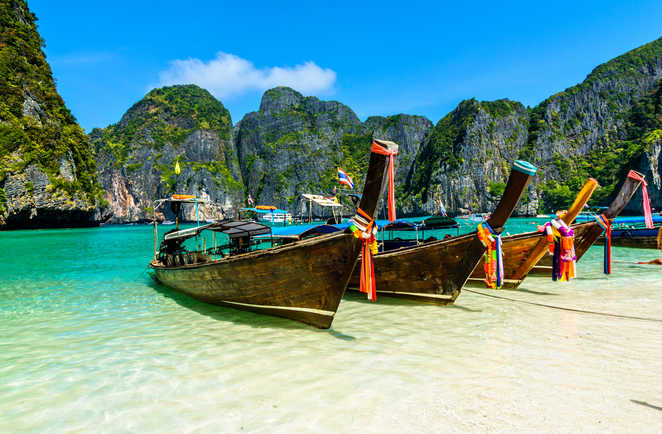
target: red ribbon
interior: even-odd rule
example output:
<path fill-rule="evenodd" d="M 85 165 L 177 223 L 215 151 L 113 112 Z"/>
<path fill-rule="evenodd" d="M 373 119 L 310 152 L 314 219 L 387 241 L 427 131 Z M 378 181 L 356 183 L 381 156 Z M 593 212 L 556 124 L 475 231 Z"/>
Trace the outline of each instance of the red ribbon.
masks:
<path fill-rule="evenodd" d="M 357 213 L 369 222 L 364 232 L 371 235 L 367 238 L 361 237 L 362 244 L 361 263 L 360 286 L 360 291 L 367 294 L 367 298 L 372 301 L 376 301 L 376 289 L 373 258 L 370 244 L 376 240 L 373 233 L 374 220 L 367 215 L 364 211 L 357 207 Z"/>
<path fill-rule="evenodd" d="M 390 151 L 373 141 L 371 151 L 378 154 L 383 155 L 389 156 L 388 181 L 388 218 L 390 222 L 394 222 L 396 219 L 395 203 L 394 192 L 394 158 L 397 154 L 397 150 Z"/>
<path fill-rule="evenodd" d="M 598 223 L 605 231 L 605 237 L 603 265 L 604 274 L 611 274 L 611 222 L 608 217 L 603 214 L 599 216 L 595 216 Z"/>
<path fill-rule="evenodd" d="M 646 228 L 650 229 L 654 228 L 649 198 L 647 190 L 647 184 L 645 180 L 644 176 L 635 171 L 631 170 L 628 174 L 628 177 L 637 180 L 641 181 L 642 185 L 643 206 Z"/>

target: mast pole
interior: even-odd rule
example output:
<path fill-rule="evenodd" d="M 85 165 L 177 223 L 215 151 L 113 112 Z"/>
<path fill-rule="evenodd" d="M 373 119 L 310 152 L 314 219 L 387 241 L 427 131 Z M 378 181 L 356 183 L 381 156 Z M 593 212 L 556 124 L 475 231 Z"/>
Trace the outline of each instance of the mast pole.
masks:
<path fill-rule="evenodd" d="M 153 223 L 154 231 L 153 235 L 154 251 L 154 256 L 153 260 L 155 261 L 157 257 L 157 233 L 156 212 L 156 207 L 154 207 L 153 212 Z"/>

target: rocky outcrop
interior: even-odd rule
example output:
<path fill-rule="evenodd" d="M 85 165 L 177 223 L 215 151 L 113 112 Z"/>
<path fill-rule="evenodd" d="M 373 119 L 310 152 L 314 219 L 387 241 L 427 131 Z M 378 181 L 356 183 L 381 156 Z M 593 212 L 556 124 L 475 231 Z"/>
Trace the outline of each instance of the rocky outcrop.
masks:
<path fill-rule="evenodd" d="M 103 205 L 103 195 L 95 176 L 95 163 L 86 137 L 57 92 L 50 68 L 41 49 L 42 42 L 35 24 L 35 17 L 29 10 L 24 0 L 0 3 L 0 229 L 83 226 L 97 225 L 109 216 Z"/>
<path fill-rule="evenodd" d="M 333 187 L 337 186 L 337 167 L 342 167 L 355 181 L 355 192 L 360 192 L 367 165 L 370 145 L 373 137 L 396 141 L 401 145 L 396 172 L 397 180 L 403 182 L 420 144 L 432 127 L 431 121 L 419 116 L 399 115 L 387 117 L 371 117 L 363 124 L 349 107 L 334 101 L 323 101 L 313 97 L 306 97 L 290 88 L 281 87 L 269 90 L 263 96 L 259 111 L 247 114 L 237 126 L 235 130 L 241 168 L 247 191 L 259 202 L 272 204 L 294 212 L 300 211 L 299 198 L 302 193 L 331 194 Z"/>
<path fill-rule="evenodd" d="M 401 205 L 403 212 L 408 215 L 429 214 L 437 211 L 437 200 L 441 199 L 449 212 L 456 213 L 465 210 L 489 212 L 495 207 L 504 189 L 512 164 L 526 144 L 528 124 L 527 110 L 521 103 L 505 100 L 490 102 L 479 102 L 473 99 L 461 102 L 457 108 L 438 123 L 421 146 L 408 176 L 404 200 Z M 519 213 L 532 213 L 537 207 L 537 197 L 535 189 L 531 189 L 519 209 Z"/>
<path fill-rule="evenodd" d="M 541 169 L 543 175 L 536 180 L 548 208 L 563 206 L 555 202 L 553 192 L 559 191 L 560 185 L 568 185 L 575 191 L 587 176 L 596 177 L 602 186 L 593 196 L 592 204 L 607 205 L 614 196 L 628 170 L 637 167 L 647 145 L 644 140 L 647 133 L 662 126 L 660 115 L 660 101 L 662 97 L 662 38 L 622 55 L 594 69 L 583 82 L 549 98 L 531 111 L 527 153 Z M 641 212 L 641 201 L 635 197 L 627 209 L 631 212 Z M 660 190 L 654 186 L 652 196 L 658 197 Z"/>
<path fill-rule="evenodd" d="M 555 94 L 532 109 L 507 99 L 488 101 L 465 100 L 435 125 L 423 117 L 402 114 L 388 117 L 370 117 L 363 123 L 350 108 L 338 102 L 306 97 L 290 88 L 280 87 L 265 91 L 258 112 L 248 113 L 234 128 L 223 105 L 195 86 L 180 86 L 155 90 L 128 111 L 119 123 L 91 134 L 99 160 L 101 181 L 117 222 L 139 221 L 150 217 L 151 199 L 175 192 L 193 194 L 222 203 L 225 209 L 242 207 L 249 193 L 259 203 L 276 205 L 293 213 L 301 212 L 300 194 L 305 193 L 330 194 L 337 183 L 336 167 L 342 167 L 355 180 L 355 191 L 361 190 L 371 138 L 392 140 L 400 144 L 396 173 L 399 215 L 428 214 L 437 211 L 437 200 L 443 201 L 449 213 L 493 211 L 504 188 L 514 159 L 526 159 L 540 168 L 515 214 L 526 215 L 565 209 L 588 177 L 596 177 L 602 186 L 593 196 L 591 204 L 605 205 L 613 198 L 629 169 L 637 168 L 647 175 L 653 207 L 662 208 L 662 189 L 660 185 L 660 146 L 656 131 L 662 131 L 662 38 L 623 55 L 594 69 L 582 83 Z M 22 111 L 41 120 L 40 108 L 26 99 Z M 629 212 L 640 212 L 640 199 L 630 203 Z M 176 177 L 171 167 L 179 160 L 183 172 Z M 64 165 L 59 169 L 62 177 L 73 172 Z"/>
<path fill-rule="evenodd" d="M 259 112 L 248 113 L 237 126 L 237 147 L 246 189 L 258 203 L 270 204 L 296 212 L 301 193 L 316 193 L 329 194 L 337 179 L 336 167 L 341 166 L 360 184 L 358 169 L 362 160 L 352 160 L 353 151 L 357 146 L 367 151 L 371 138 L 354 112 L 345 105 L 332 101 L 322 101 L 314 97 L 305 97 L 292 89 L 280 87 L 264 92 Z"/>
<path fill-rule="evenodd" d="M 644 152 L 639 161 L 639 166 L 634 168 L 645 176 L 648 186 L 647 186 L 649 197 L 652 207 L 658 211 L 662 211 L 662 129 L 658 129 L 652 131 L 645 136 L 644 140 L 646 147 Z M 640 189 L 633 198 L 628 206 L 628 210 L 637 212 L 641 209 L 642 193 Z"/>
<path fill-rule="evenodd" d="M 194 194 L 199 200 L 216 205 L 200 204 L 199 217 L 203 220 L 221 218 L 224 212 L 240 206 L 244 197 L 244 189 L 235 146 L 230 115 L 223 105 L 205 90 L 193 85 L 167 87 L 153 90 L 131 108 L 118 123 L 103 130 L 96 129 L 89 135 L 97 156 L 99 168 L 99 180 L 105 191 L 113 213 L 112 222 L 121 223 L 145 221 L 152 218 L 153 201 L 174 194 Z M 196 219 L 195 208 L 186 206 L 184 210 L 184 219 L 192 221 Z M 167 210 L 159 209 L 156 217 L 161 220 L 174 218 Z M 174 171 L 178 164 L 180 173 Z"/>
<path fill-rule="evenodd" d="M 387 117 L 377 116 L 370 117 L 365 121 L 365 125 L 372 133 L 373 138 L 379 138 L 396 142 L 399 146 L 399 152 L 396 161 L 397 169 L 395 175 L 396 184 L 401 188 L 405 185 L 406 179 L 411 169 L 420 147 L 429 134 L 433 127 L 433 123 L 428 119 L 422 116 L 409 115 L 405 114 L 399 114 Z"/>

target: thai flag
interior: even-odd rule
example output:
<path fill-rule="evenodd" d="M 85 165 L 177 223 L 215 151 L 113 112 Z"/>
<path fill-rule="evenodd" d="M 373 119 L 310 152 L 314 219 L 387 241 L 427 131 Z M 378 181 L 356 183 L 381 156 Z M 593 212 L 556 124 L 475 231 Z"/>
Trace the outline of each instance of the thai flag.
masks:
<path fill-rule="evenodd" d="M 255 203 L 251 195 L 249 193 L 248 198 L 248 204 L 250 205 L 254 205 Z"/>
<path fill-rule="evenodd" d="M 344 184 L 350 187 L 350 189 L 353 189 L 354 185 L 352 180 L 347 173 L 342 170 L 342 169 L 338 168 L 338 174 L 339 182 L 340 184 Z"/>

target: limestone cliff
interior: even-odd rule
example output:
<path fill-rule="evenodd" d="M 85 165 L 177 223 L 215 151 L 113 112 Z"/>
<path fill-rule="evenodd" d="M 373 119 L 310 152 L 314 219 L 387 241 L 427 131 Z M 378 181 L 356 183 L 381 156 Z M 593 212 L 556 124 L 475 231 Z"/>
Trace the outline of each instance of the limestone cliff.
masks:
<path fill-rule="evenodd" d="M 140 101 L 132 106 L 118 123 L 103 129 L 94 129 L 90 135 L 97 156 L 99 168 L 99 180 L 106 192 L 106 197 L 113 212 L 112 222 L 136 222 L 151 219 L 153 200 L 175 194 L 193 194 L 203 200 L 218 204 L 225 210 L 229 211 L 243 202 L 244 189 L 233 137 L 232 123 L 228 110 L 207 91 L 193 85 L 166 87 L 152 90 Z M 222 211 L 219 207 L 200 206 L 200 219 L 220 218 Z M 192 221 L 196 218 L 193 207 L 185 207 L 185 218 Z M 180 168 L 180 174 L 175 173 L 176 162 Z M 158 219 L 173 217 L 159 214 Z"/>
<path fill-rule="evenodd" d="M 449 212 L 454 213 L 466 210 L 488 212 L 494 208 L 504 189 L 513 162 L 526 144 L 528 124 L 527 110 L 521 103 L 505 100 L 479 102 L 473 99 L 461 102 L 455 110 L 440 120 L 421 146 L 408 176 L 401 205 L 405 214 L 428 214 L 436 211 L 435 199 L 440 198 Z M 532 188 L 524 199 L 519 209 L 519 213 L 532 213 L 537 207 L 537 195 Z"/>
<path fill-rule="evenodd" d="M 57 92 L 50 68 L 42 50 L 43 41 L 37 32 L 36 19 L 24 0 L 14 0 L 0 2 L 0 229 L 99 225 L 108 215 L 102 205 L 104 197 L 95 177 L 95 164 L 87 138 Z"/>
<path fill-rule="evenodd" d="M 548 208 L 563 208 L 562 202 L 567 202 L 570 191 L 577 190 L 587 176 L 592 176 L 598 179 L 602 187 L 594 194 L 593 203 L 607 204 L 618 189 L 627 171 L 642 165 L 651 167 L 652 162 L 647 160 L 646 151 L 649 145 L 644 138 L 653 130 L 662 126 L 662 38 L 631 51 L 595 68 L 582 83 L 550 97 L 530 112 L 529 133 L 527 148 L 522 154 L 532 159 L 541 168 L 543 176 L 537 179 L 540 193 Z M 640 211 L 640 202 L 635 199 L 631 202 L 630 211 Z M 653 197 L 659 197 L 660 189 L 652 184 Z M 662 203 L 654 202 L 658 207 L 662 207 Z"/>

